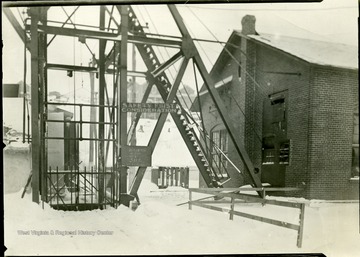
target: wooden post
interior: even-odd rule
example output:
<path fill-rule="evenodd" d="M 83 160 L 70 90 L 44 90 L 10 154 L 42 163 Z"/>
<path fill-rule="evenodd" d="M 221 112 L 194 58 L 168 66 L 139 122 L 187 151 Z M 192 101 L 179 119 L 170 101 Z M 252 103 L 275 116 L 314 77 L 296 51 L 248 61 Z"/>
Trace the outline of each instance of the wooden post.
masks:
<path fill-rule="evenodd" d="M 171 174 L 171 180 L 170 185 L 173 186 L 174 186 L 174 173 L 176 170 L 177 169 L 173 167 L 172 166 L 170 170 Z"/>
<path fill-rule="evenodd" d="M 186 167 L 185 169 L 186 179 L 185 184 L 185 188 L 189 188 L 189 167 Z"/>
<path fill-rule="evenodd" d="M 176 168 L 175 171 L 175 186 L 179 186 L 179 169 L 181 168 Z"/>
<path fill-rule="evenodd" d="M 303 233 L 304 225 L 305 208 L 305 204 L 303 203 L 302 202 L 300 207 L 299 222 L 299 226 L 297 240 L 297 247 L 301 248 L 302 246 Z"/>
<path fill-rule="evenodd" d="M 230 216 L 230 220 L 233 220 L 234 214 L 234 205 L 235 201 L 234 197 L 231 197 L 231 201 L 230 212 L 229 211 Z"/>
<path fill-rule="evenodd" d="M 160 184 L 161 187 L 165 186 L 165 172 L 164 167 L 161 167 L 161 172 L 160 170 L 161 174 L 161 186 Z"/>
<path fill-rule="evenodd" d="M 192 192 L 193 191 L 189 190 L 189 210 L 192 210 Z"/>
<path fill-rule="evenodd" d="M 263 186 L 262 190 L 263 194 L 262 198 L 265 199 L 266 197 L 266 190 Z"/>
<path fill-rule="evenodd" d="M 166 169 L 166 181 L 165 179 L 166 183 L 166 186 L 169 186 L 169 181 L 170 173 L 169 175 L 170 168 L 168 167 L 164 168 Z"/>

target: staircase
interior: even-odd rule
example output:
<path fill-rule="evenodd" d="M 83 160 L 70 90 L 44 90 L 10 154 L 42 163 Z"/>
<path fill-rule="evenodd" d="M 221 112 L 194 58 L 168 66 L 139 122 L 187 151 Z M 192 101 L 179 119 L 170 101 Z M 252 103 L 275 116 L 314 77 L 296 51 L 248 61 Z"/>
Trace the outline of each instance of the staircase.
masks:
<path fill-rule="evenodd" d="M 194 130 L 190 120 L 187 115 L 186 110 L 182 107 L 181 103 L 176 96 L 174 102 L 178 107 L 178 113 L 171 113 L 173 119 L 181 135 L 199 170 L 205 182 L 208 187 L 221 187 L 228 180 L 223 181 L 210 166 L 210 164 L 206 156 L 204 148 Z M 136 46 L 149 72 L 149 73 L 158 68 L 161 64 L 152 46 L 142 43 L 137 43 Z M 168 94 L 172 86 L 164 72 L 163 72 L 154 78 L 157 88 L 163 99 L 166 99 Z M 128 24 L 130 31 L 135 35 L 139 35 L 143 37 L 147 37 L 141 25 L 136 21 L 138 21 L 133 9 L 129 6 L 129 16 Z"/>

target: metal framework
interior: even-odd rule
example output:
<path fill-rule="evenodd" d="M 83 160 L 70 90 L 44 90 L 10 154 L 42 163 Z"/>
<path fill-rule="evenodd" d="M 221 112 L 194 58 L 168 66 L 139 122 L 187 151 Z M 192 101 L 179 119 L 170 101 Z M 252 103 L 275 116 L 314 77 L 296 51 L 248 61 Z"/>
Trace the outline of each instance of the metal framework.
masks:
<path fill-rule="evenodd" d="M 188 64 L 192 60 L 200 74 L 225 126 L 237 152 L 243 161 L 255 187 L 261 187 L 260 179 L 255 173 L 255 169 L 242 144 L 236 136 L 236 131 L 222 101 L 191 37 L 175 5 L 168 5 L 171 14 L 181 34 L 181 37 L 159 37 L 153 34 L 147 34 L 139 23 L 135 13 L 130 5 L 116 5 L 115 8 L 122 19 L 117 21 L 112 13 L 104 6 L 100 6 L 99 25 L 96 29 L 82 29 L 65 27 L 66 22 L 71 21 L 71 14 L 61 26 L 48 25 L 47 14 L 49 7 L 29 7 L 28 12 L 30 17 L 25 25 L 26 34 L 9 9 L 4 8 L 5 14 L 31 53 L 31 86 L 32 176 L 33 202 L 43 201 L 53 202 L 55 198 L 66 206 L 79 203 L 79 196 L 85 194 L 85 204 L 90 193 L 93 204 L 105 209 L 107 205 L 115 206 L 122 204 L 129 206 L 129 202 L 135 198 L 139 201 L 137 193 L 147 167 L 139 166 L 133 180 L 128 185 L 127 178 L 128 168 L 122 157 L 123 146 L 129 146 L 140 118 L 141 113 L 136 113 L 131 124 L 127 125 L 127 113 L 121 112 L 121 105 L 127 101 L 128 76 L 139 76 L 146 77 L 148 84 L 141 103 L 147 102 L 151 89 L 155 85 L 165 104 L 176 104 L 178 112 L 171 115 L 204 180 L 209 187 L 221 187 L 227 178 L 221 177 L 210 164 L 208 152 L 202 141 L 207 141 L 206 135 L 202 138 L 194 130 L 196 124 L 176 95 Z M 48 118 L 48 109 L 53 103 L 48 101 L 48 82 L 47 77 L 50 70 L 65 70 L 70 74 L 74 72 L 86 72 L 97 76 L 99 83 L 98 105 L 92 100 L 90 104 L 76 103 L 71 104 L 56 103 L 60 105 L 70 105 L 79 109 L 79 119 L 70 121 L 75 127 L 75 134 L 68 138 L 48 136 L 47 126 L 52 123 L 66 122 Z M 75 38 L 86 43 L 86 39 L 94 39 L 99 41 L 98 57 L 94 59 L 93 65 L 88 67 L 67 64 L 47 63 L 48 46 L 57 35 Z M 48 167 L 48 148 L 49 140 L 58 140 L 63 139 L 76 142 L 90 140 L 90 149 L 96 149 L 95 170 L 91 167 L 82 171 L 78 163 L 72 163 L 72 168 L 61 170 Z M 128 43 L 134 44 L 146 66 L 147 72 L 128 71 Z M 162 112 L 159 117 L 148 144 L 151 154 L 157 143 L 168 113 Z M 152 46 L 159 46 L 178 49 L 177 53 L 161 64 Z M 61 193 L 65 186 L 72 188 L 74 183 L 78 185 L 77 189 L 71 189 L 79 195 L 74 202 L 67 203 Z M 173 85 L 164 72 L 176 62 L 180 63 Z M 107 86 L 105 78 L 106 74 L 112 74 L 114 79 L 113 100 L 109 99 Z M 117 30 L 110 32 L 106 30 L 105 21 L 107 16 L 109 21 L 117 26 Z M 83 108 L 90 108 L 92 113 L 89 122 L 82 118 Z M 89 138 L 83 136 L 83 128 L 84 124 L 89 124 L 91 133 Z M 112 166 L 108 170 L 106 162 L 110 148 L 112 156 Z M 106 46 L 112 42 L 113 46 L 110 52 L 106 52 Z M 49 43 L 48 35 L 52 36 Z M 94 116 L 97 109 L 98 117 Z M 91 190 L 86 185 L 91 184 Z M 79 188 L 81 184 L 86 186 Z M 52 196 L 50 192 L 56 192 Z"/>

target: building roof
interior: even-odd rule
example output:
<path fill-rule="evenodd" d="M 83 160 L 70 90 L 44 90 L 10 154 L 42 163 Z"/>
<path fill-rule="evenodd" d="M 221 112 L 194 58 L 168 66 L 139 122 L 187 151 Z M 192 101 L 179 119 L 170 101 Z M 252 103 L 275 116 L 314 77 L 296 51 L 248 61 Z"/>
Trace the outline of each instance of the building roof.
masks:
<path fill-rule="evenodd" d="M 314 64 L 349 69 L 358 69 L 358 47 L 344 44 L 321 41 L 317 41 L 308 39 L 268 34 L 261 33 L 260 35 L 247 35 L 252 40 L 277 49 L 299 58 L 309 63 Z M 236 31 L 240 35 L 241 37 L 241 31 Z"/>
<path fill-rule="evenodd" d="M 234 30 L 227 42 L 228 47 L 231 51 L 231 46 L 239 43 L 238 38 L 245 37 L 255 42 L 281 51 L 311 64 L 341 68 L 353 70 L 358 70 L 358 48 L 355 46 L 338 43 L 314 40 L 303 38 L 299 38 L 287 36 L 262 33 L 254 35 L 245 35 L 241 33 L 241 30 Z M 223 62 L 231 56 L 223 49 L 218 58 L 210 73 L 211 75 L 219 66 L 223 66 Z M 197 96 L 191 108 L 194 111 L 198 111 Z M 204 84 L 200 91 L 200 97 L 208 92 Z M 222 83 L 224 86 L 226 83 Z"/>

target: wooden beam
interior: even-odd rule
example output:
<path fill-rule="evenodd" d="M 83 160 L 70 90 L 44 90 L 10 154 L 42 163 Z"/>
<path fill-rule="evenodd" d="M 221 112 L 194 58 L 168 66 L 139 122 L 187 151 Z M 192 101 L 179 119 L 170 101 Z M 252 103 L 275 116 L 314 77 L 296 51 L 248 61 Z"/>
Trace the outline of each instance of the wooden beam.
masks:
<path fill-rule="evenodd" d="M 268 218 L 242 212 L 236 211 L 231 211 L 234 215 L 250 219 L 255 220 L 266 223 L 278 226 L 285 227 L 289 229 L 297 230 L 299 229 L 299 225 L 297 225 L 290 223 L 273 219 Z"/>
<path fill-rule="evenodd" d="M 283 192 L 294 191 L 298 191 L 302 190 L 301 188 L 285 187 L 286 188 L 278 187 L 268 187 L 270 188 L 264 187 L 260 187 L 262 188 L 189 188 L 190 191 L 201 193 L 206 192 L 232 192 L 251 191 L 260 191 L 265 190 L 271 192 L 269 191 L 276 192 Z"/>

